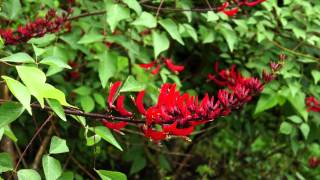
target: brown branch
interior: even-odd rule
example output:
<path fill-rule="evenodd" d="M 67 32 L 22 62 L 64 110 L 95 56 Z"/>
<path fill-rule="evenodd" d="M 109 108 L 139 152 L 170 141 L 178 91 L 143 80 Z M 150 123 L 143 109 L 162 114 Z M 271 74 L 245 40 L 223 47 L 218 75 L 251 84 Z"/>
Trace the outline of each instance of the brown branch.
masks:
<path fill-rule="evenodd" d="M 53 114 L 50 114 L 49 116 L 39 128 L 35 133 L 31 139 L 21 155 L 21 156 L 18 161 L 15 167 L 14 172 L 16 172 L 22 159 L 33 142 L 38 135 L 48 122 L 50 122 L 50 121 L 53 116 Z"/>
<path fill-rule="evenodd" d="M 90 177 L 90 179 L 95 180 L 97 179 L 88 171 L 87 171 L 86 167 L 85 167 L 78 162 L 77 159 L 75 159 L 71 154 L 70 158 L 82 171 Z"/>
<path fill-rule="evenodd" d="M 157 9 L 156 15 L 156 19 L 157 18 L 160 12 L 162 6 L 164 2 L 164 0 L 161 0 L 160 3 L 160 4 Z"/>
<path fill-rule="evenodd" d="M 165 11 L 180 12 L 185 11 L 200 12 L 206 12 L 211 11 L 214 9 L 206 8 L 191 8 L 189 9 L 175 8 L 162 7 L 161 6 L 160 11 Z M 147 5 L 149 4 L 144 4 L 142 3 L 141 5 L 146 8 L 152 9 L 154 10 L 158 10 L 158 7 L 157 6 Z"/>
<path fill-rule="evenodd" d="M 41 160 L 41 158 L 45 151 L 47 146 L 48 145 L 52 135 L 53 131 L 53 126 L 50 126 L 49 130 L 48 131 L 47 135 L 43 140 L 40 147 L 39 148 L 37 152 L 33 163 L 31 167 L 33 168 L 31 169 L 38 169 L 38 166 Z"/>
<path fill-rule="evenodd" d="M 66 20 L 73 21 L 71 20 L 76 20 L 80 18 L 92 16 L 98 15 L 102 15 L 106 13 L 106 10 L 99 10 L 101 11 L 89 12 L 85 13 L 75 16 L 69 18 Z"/>

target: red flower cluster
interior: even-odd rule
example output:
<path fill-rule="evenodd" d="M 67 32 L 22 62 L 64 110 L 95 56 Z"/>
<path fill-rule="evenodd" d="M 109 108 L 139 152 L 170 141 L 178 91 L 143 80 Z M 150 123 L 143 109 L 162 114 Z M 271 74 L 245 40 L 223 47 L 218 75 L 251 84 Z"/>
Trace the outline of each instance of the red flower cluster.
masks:
<path fill-rule="evenodd" d="M 320 162 L 320 161 L 317 157 L 313 156 L 311 156 L 308 161 L 309 167 L 312 168 L 317 168 L 319 166 Z"/>
<path fill-rule="evenodd" d="M 184 66 L 180 65 L 175 65 L 172 60 L 173 59 L 167 58 L 160 58 L 160 62 L 159 62 L 156 60 L 152 61 L 151 63 L 143 64 L 139 64 L 140 67 L 145 69 L 148 70 L 152 68 L 153 68 L 151 72 L 154 75 L 158 74 L 158 73 L 160 69 L 162 64 L 163 64 L 171 71 L 175 73 L 178 73 L 184 70 Z"/>
<path fill-rule="evenodd" d="M 48 33 L 54 33 L 60 31 L 64 26 L 69 32 L 71 29 L 71 25 L 69 20 L 68 22 L 68 18 L 72 12 L 72 9 L 68 9 L 68 11 L 60 16 L 57 15 L 55 10 L 49 10 L 45 17 L 43 18 L 37 18 L 34 22 L 30 22 L 28 23 L 24 26 L 20 25 L 17 30 L 14 30 L 10 28 L 6 29 L 0 29 L 0 35 L 4 40 L 6 45 L 15 45 L 21 43 L 27 42 L 29 40 L 34 37 L 41 37 Z"/>
<path fill-rule="evenodd" d="M 145 91 L 139 92 L 134 103 L 138 111 L 145 119 L 144 125 L 142 127 L 144 133 L 146 137 L 156 141 L 164 140 L 171 136 L 186 137 L 192 133 L 196 126 L 213 121 L 219 117 L 225 116 L 230 114 L 232 110 L 239 108 L 252 99 L 252 96 L 260 93 L 263 89 L 264 84 L 258 78 L 250 77 L 246 78 L 241 75 L 241 73 L 236 71 L 234 66 L 229 70 L 223 70 L 219 71 L 217 65 L 216 66 L 217 75 L 209 75 L 209 78 L 219 85 L 228 87 L 228 89 L 223 89 L 219 90 L 216 97 L 212 96 L 210 97 L 207 93 L 200 101 L 198 96 L 192 96 L 187 93 L 182 93 L 176 89 L 176 84 L 172 84 L 166 83 L 161 87 L 159 96 L 156 104 L 146 109 L 143 102 Z M 118 96 L 118 91 L 122 83 L 119 81 L 111 85 L 108 100 L 109 108 L 117 111 L 121 116 L 128 117 L 133 119 L 134 114 L 126 109 L 124 106 L 124 102 L 125 96 L 121 95 Z M 104 119 L 103 123 L 105 126 L 114 130 L 119 131 L 127 125 L 127 122 L 110 122 Z"/>
<path fill-rule="evenodd" d="M 226 2 L 222 4 L 223 5 L 217 8 L 219 12 L 222 12 L 228 16 L 234 16 L 238 13 L 239 7 L 243 6 L 252 7 L 253 7 L 267 0 L 259 0 L 251 1 L 251 2 L 247 0 L 233 0 L 233 3 L 236 5 L 232 8 L 229 8 L 230 6 L 229 2 Z"/>
<path fill-rule="evenodd" d="M 307 111 L 320 112 L 320 107 L 318 99 L 317 101 L 316 98 L 313 96 L 309 96 L 311 97 L 306 98 L 306 101 Z"/>

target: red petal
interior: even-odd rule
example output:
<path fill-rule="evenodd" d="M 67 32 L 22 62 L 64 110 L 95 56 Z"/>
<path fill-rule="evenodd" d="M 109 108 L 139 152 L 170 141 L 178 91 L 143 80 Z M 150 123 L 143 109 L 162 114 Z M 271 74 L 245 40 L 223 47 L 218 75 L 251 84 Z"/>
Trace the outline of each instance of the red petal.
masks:
<path fill-rule="evenodd" d="M 121 85 L 123 83 L 120 81 L 118 81 L 115 83 L 110 87 L 108 99 L 108 104 L 110 108 L 114 108 L 113 102 L 118 89 Z"/>
<path fill-rule="evenodd" d="M 238 7 L 236 7 L 230 10 L 223 10 L 222 12 L 228 16 L 231 16 L 229 17 L 236 15 L 238 11 Z"/>
<path fill-rule="evenodd" d="M 167 136 L 166 133 L 165 133 L 161 131 L 155 131 L 150 128 L 146 129 L 142 129 L 144 130 L 145 137 L 150 138 L 155 141 L 158 141 L 166 139 Z"/>
<path fill-rule="evenodd" d="M 178 65 L 174 65 L 171 59 L 167 59 L 166 58 L 165 63 L 169 70 L 173 71 L 174 72 L 179 72 L 184 70 L 184 66 Z"/>
<path fill-rule="evenodd" d="M 193 132 L 194 128 L 195 127 L 191 126 L 186 128 L 177 128 L 177 122 L 176 120 L 173 124 L 164 126 L 163 127 L 164 132 L 167 132 L 171 134 L 171 135 L 180 136 L 187 136 L 191 134 Z"/>
<path fill-rule="evenodd" d="M 258 0 L 256 1 L 250 2 L 246 1 L 243 3 L 247 6 L 252 7 L 257 5 L 267 0 Z"/>
<path fill-rule="evenodd" d="M 149 69 L 149 68 L 153 67 L 156 61 L 152 61 L 151 63 L 139 64 L 140 67 L 145 69 Z"/>
<path fill-rule="evenodd" d="M 150 72 L 154 75 L 158 74 L 159 71 L 161 66 L 159 64 L 155 69 Z"/>
<path fill-rule="evenodd" d="M 125 127 L 128 123 L 126 122 L 121 122 L 123 121 L 119 122 L 110 122 L 106 120 L 103 119 L 102 122 L 104 126 L 110 129 L 117 130 L 119 131 Z"/>
<path fill-rule="evenodd" d="M 146 91 L 140 91 L 137 96 L 135 103 L 136 103 L 136 106 L 139 112 L 144 115 L 146 114 L 146 111 L 143 104 L 143 100 L 145 92 Z"/>
<path fill-rule="evenodd" d="M 124 104 L 125 96 L 122 95 L 118 97 L 117 101 L 116 108 L 115 110 L 119 112 L 122 116 L 131 116 L 132 114 L 132 113 L 126 110 L 124 106 Z"/>

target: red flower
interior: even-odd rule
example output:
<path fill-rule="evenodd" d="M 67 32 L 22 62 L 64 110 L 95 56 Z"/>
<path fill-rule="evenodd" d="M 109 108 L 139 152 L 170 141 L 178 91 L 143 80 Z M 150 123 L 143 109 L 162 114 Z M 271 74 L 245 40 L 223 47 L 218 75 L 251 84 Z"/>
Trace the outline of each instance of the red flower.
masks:
<path fill-rule="evenodd" d="M 244 5 L 251 7 L 255 6 L 265 1 L 267 0 L 258 0 L 250 2 L 247 1 L 249 0 L 245 0 L 244 3 Z"/>
<path fill-rule="evenodd" d="M 101 121 L 104 126 L 108 128 L 119 132 L 121 129 L 125 128 L 125 125 L 126 127 L 128 123 L 126 122 L 121 122 L 123 121 L 117 122 L 110 122 L 104 119 Z"/>
<path fill-rule="evenodd" d="M 164 61 L 166 66 L 167 66 L 170 71 L 171 69 L 171 71 L 176 73 L 180 72 L 184 70 L 184 66 L 178 65 L 174 65 L 171 59 L 165 59 Z"/>
<path fill-rule="evenodd" d="M 145 128 L 144 126 L 143 131 L 145 135 L 145 137 L 149 138 L 155 141 L 159 141 L 164 140 L 167 138 L 166 132 L 165 134 L 163 131 L 155 131 L 150 128 Z"/>
<path fill-rule="evenodd" d="M 306 98 L 306 101 L 307 111 L 320 112 L 320 108 L 319 103 L 314 96 L 309 96 L 311 97 Z"/>
<path fill-rule="evenodd" d="M 146 91 L 140 91 L 137 96 L 135 103 L 136 103 L 136 106 L 139 112 L 143 115 L 147 114 L 146 113 L 146 111 L 143 104 L 143 100 L 145 92 Z"/>
<path fill-rule="evenodd" d="M 310 168 L 315 168 L 319 166 L 320 162 L 318 158 L 313 156 L 309 158 L 308 163 Z"/>
<path fill-rule="evenodd" d="M 132 114 L 132 113 L 126 110 L 124 106 L 124 104 L 125 96 L 121 95 L 120 95 L 117 100 L 117 102 L 115 110 L 119 112 L 122 116 L 131 116 Z"/>
<path fill-rule="evenodd" d="M 153 70 L 150 72 L 154 75 L 158 74 L 159 71 L 161 66 L 159 65 L 161 64 L 157 65 L 157 67 Z"/>
<path fill-rule="evenodd" d="M 170 134 L 170 135 L 181 136 L 186 136 L 190 135 L 193 131 L 194 130 L 194 126 L 191 125 L 191 126 L 184 128 L 177 128 L 178 122 L 179 121 L 175 121 L 173 124 L 169 125 L 164 125 L 163 127 L 163 131 Z"/>
<path fill-rule="evenodd" d="M 115 96 L 118 90 L 122 83 L 121 81 L 117 81 L 117 82 L 113 84 L 110 88 L 108 99 L 108 104 L 110 108 L 115 108 L 115 105 L 114 107 L 113 103 L 115 99 Z"/>
<path fill-rule="evenodd" d="M 149 69 L 153 67 L 155 65 L 156 61 L 152 61 L 151 63 L 141 64 L 139 64 L 140 67 L 145 69 Z"/>
<path fill-rule="evenodd" d="M 234 7 L 236 8 L 233 8 L 229 10 L 222 10 L 222 12 L 228 16 L 231 16 L 229 17 L 234 16 L 238 13 L 239 8 L 238 10 L 238 7 Z"/>

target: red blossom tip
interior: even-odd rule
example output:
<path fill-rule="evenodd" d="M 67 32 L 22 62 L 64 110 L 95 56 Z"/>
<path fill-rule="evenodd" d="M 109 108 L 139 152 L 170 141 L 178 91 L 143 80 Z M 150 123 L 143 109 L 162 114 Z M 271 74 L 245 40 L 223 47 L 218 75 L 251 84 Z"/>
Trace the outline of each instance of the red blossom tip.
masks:
<path fill-rule="evenodd" d="M 118 90 L 122 83 L 121 81 L 118 81 L 116 82 L 112 85 L 111 86 L 109 91 L 108 102 L 109 108 L 114 108 L 115 106 L 114 107 L 113 103 L 115 99 L 115 96 Z"/>
<path fill-rule="evenodd" d="M 135 103 L 136 103 L 136 106 L 139 112 L 143 115 L 147 114 L 146 113 L 146 111 L 143 104 L 143 100 L 145 92 L 146 91 L 140 91 L 137 96 Z"/>
<path fill-rule="evenodd" d="M 126 122 L 121 122 L 123 121 L 119 122 L 110 122 L 104 119 L 103 118 L 102 123 L 103 125 L 108 128 L 114 130 L 118 131 L 122 130 L 125 126 L 127 126 L 128 123 Z"/>
<path fill-rule="evenodd" d="M 132 113 L 126 110 L 124 106 L 124 104 L 125 96 L 121 95 L 120 95 L 117 100 L 116 106 L 115 110 L 119 112 L 122 116 L 131 116 L 132 114 Z"/>

